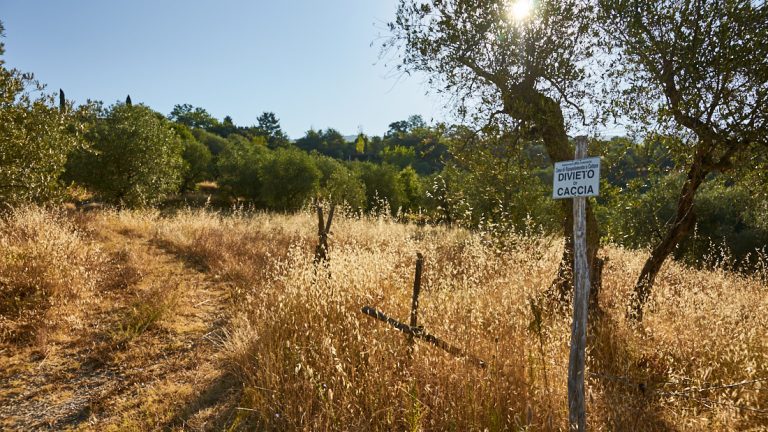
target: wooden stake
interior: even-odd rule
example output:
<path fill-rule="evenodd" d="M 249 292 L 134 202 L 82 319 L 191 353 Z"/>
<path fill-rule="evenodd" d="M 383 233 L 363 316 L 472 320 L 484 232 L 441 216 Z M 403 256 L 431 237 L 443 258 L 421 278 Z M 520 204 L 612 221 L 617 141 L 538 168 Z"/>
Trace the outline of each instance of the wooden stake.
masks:
<path fill-rule="evenodd" d="M 315 201 L 318 218 L 318 243 L 315 250 L 314 263 L 317 264 L 328 260 L 327 254 L 328 248 L 327 242 L 329 233 L 335 210 L 335 204 L 331 203 L 327 222 L 324 222 L 323 212 L 322 207 L 319 201 Z"/>
<path fill-rule="evenodd" d="M 423 268 L 424 259 L 422 254 L 417 252 L 416 268 L 413 289 L 411 310 L 410 317 L 410 328 L 417 328 L 419 296 L 421 287 L 421 279 Z M 409 354 L 412 354 L 414 339 L 413 335 L 409 335 Z"/>
<path fill-rule="evenodd" d="M 574 289 L 573 316 L 568 375 L 569 430 L 582 432 L 586 430 L 586 422 L 584 384 L 586 336 L 590 282 L 586 240 L 586 197 L 578 197 L 573 199 L 574 234 Z M 582 159 L 587 157 L 587 138 L 579 135 L 576 139 L 576 148 L 575 159 Z"/>

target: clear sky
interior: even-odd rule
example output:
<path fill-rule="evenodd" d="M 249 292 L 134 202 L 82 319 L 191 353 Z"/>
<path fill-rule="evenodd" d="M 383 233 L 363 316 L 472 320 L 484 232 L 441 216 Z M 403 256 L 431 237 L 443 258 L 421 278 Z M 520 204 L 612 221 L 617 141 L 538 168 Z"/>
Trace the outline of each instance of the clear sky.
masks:
<path fill-rule="evenodd" d="M 252 125 L 263 111 L 274 111 L 291 138 L 302 137 L 307 129 L 332 127 L 349 136 L 361 129 L 368 134 L 383 134 L 391 122 L 405 119 L 412 114 L 420 114 L 428 121 L 450 118 L 439 97 L 425 95 L 427 88 L 422 77 L 396 76 L 391 61 L 379 60 L 380 45 L 387 33 L 386 22 L 394 18 L 396 0 L 229 0 L 219 1 L 185 0 L 0 0 L 0 20 L 5 25 L 6 66 L 31 72 L 53 92 L 61 88 L 78 104 L 90 98 L 110 104 L 130 94 L 134 103 L 141 102 L 167 115 L 175 104 L 187 103 L 202 107 L 219 119 L 229 114 L 237 125 Z"/>

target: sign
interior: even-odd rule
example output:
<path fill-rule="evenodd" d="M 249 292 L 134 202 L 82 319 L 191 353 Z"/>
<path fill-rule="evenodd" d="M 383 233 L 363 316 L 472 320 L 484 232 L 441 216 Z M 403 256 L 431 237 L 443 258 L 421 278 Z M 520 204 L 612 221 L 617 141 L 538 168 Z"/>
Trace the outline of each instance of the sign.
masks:
<path fill-rule="evenodd" d="M 588 158 L 566 161 L 556 163 L 554 168 L 553 189 L 553 199 L 559 199 L 595 196 L 599 196 L 600 158 L 598 157 Z"/>

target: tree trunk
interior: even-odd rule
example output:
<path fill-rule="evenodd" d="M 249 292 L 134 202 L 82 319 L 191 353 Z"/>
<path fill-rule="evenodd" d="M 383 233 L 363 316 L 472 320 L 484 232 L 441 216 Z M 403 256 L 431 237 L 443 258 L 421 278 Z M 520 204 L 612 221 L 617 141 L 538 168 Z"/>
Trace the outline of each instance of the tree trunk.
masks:
<path fill-rule="evenodd" d="M 637 281 L 631 298 L 627 315 L 630 320 L 637 322 L 643 321 L 643 308 L 649 297 L 656 278 L 665 260 L 692 229 L 695 223 L 695 214 L 693 208 L 695 194 L 709 171 L 704 165 L 702 155 L 698 152 L 689 171 L 678 201 L 675 218 L 662 240 L 653 249 L 642 269 Z"/>
<path fill-rule="evenodd" d="M 558 102 L 530 87 L 518 87 L 505 94 L 504 109 L 510 117 L 530 123 L 541 138 L 548 156 L 552 163 L 574 159 L 574 149 L 567 136 L 561 107 Z M 571 199 L 562 200 L 561 207 L 563 221 L 564 249 L 557 273 L 550 287 L 550 294 L 561 302 L 565 307 L 573 290 L 573 205 Z M 591 205 L 587 199 L 586 215 L 587 219 L 587 255 L 590 272 L 591 289 L 590 294 L 590 309 L 596 308 L 602 279 L 603 260 L 597 257 L 599 246 L 599 228 Z"/>
<path fill-rule="evenodd" d="M 573 226 L 573 210 L 572 199 L 562 200 L 562 208 L 565 215 L 563 230 L 565 244 L 563 253 L 556 276 L 551 285 L 551 290 L 559 302 L 564 305 L 568 304 L 570 295 L 573 291 L 573 265 L 574 261 Z M 598 298 L 601 285 L 604 260 L 596 256 L 599 250 L 599 237 L 598 224 L 589 199 L 586 206 L 587 238 L 587 255 L 590 272 L 590 280 L 591 288 L 589 298 L 590 311 L 599 306 Z"/>

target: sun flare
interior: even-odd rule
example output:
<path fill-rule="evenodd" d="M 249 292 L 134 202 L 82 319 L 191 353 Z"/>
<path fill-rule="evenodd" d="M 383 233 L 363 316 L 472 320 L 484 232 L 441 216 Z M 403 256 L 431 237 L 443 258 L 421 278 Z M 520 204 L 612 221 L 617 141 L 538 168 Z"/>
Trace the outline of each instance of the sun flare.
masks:
<path fill-rule="evenodd" d="M 508 14 L 510 18 L 516 21 L 522 21 L 529 17 L 533 10 L 534 5 L 533 0 L 515 0 L 510 3 L 508 10 Z"/>

